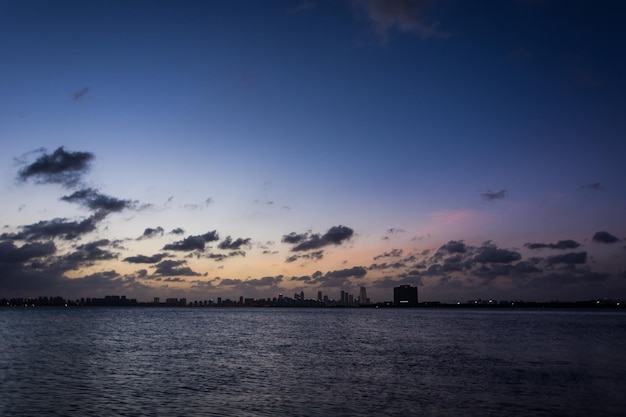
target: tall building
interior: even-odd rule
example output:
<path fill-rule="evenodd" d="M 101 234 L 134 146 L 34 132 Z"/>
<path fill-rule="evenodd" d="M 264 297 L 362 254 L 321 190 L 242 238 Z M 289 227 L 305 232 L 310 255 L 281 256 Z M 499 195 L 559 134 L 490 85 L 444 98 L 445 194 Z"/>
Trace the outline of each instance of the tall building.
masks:
<path fill-rule="evenodd" d="M 321 302 L 323 300 L 322 291 L 318 291 L 317 296 L 317 300 Z"/>
<path fill-rule="evenodd" d="M 366 288 L 364 287 L 360 287 L 359 296 L 359 304 L 363 305 L 368 304 L 367 299 L 366 292 Z"/>
<path fill-rule="evenodd" d="M 418 304 L 418 288 L 407 284 L 408 285 L 402 285 L 394 288 L 394 306 L 409 307 L 416 307 Z"/>

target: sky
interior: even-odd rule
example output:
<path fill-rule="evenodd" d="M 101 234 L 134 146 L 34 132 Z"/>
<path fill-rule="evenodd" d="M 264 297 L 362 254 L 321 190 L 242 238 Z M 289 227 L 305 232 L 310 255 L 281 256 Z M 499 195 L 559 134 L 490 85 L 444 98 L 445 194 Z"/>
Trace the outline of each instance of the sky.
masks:
<path fill-rule="evenodd" d="M 418 286 L 420 300 L 449 302 L 482 299 L 542 301 L 557 300 L 626 299 L 626 53 L 623 26 L 626 3 L 617 1 L 502 0 L 474 2 L 457 0 L 95 1 L 0 0 L 0 298 L 56 296 L 72 299 L 118 295 L 149 302 L 155 297 L 193 300 L 267 298 L 304 292 L 306 298 L 317 298 L 317 291 L 337 300 L 342 290 L 357 296 L 363 285 L 372 302 L 392 300 L 395 285 Z"/>

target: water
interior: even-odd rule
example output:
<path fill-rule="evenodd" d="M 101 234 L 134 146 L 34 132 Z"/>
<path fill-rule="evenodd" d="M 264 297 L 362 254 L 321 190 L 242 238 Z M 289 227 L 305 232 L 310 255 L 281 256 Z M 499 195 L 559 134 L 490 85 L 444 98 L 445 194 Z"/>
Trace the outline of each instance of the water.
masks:
<path fill-rule="evenodd" d="M 553 416 L 626 415 L 626 313 L 603 311 L 543 311 L 416 309 L 296 309 L 76 308 L 4 308 L 0 310 L 0 416 L 110 416 L 428 416 Z"/>

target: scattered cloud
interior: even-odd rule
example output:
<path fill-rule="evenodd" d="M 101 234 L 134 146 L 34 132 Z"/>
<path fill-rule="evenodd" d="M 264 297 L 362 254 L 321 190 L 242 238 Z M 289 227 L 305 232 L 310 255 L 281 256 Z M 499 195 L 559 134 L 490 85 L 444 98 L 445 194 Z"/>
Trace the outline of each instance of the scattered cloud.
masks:
<path fill-rule="evenodd" d="M 103 217 L 112 212 L 119 212 L 126 209 L 135 207 L 135 203 L 129 200 L 123 200 L 100 193 L 92 188 L 88 188 L 79 190 L 68 196 L 61 197 L 62 201 L 77 203 L 87 208 L 96 212 Z"/>
<path fill-rule="evenodd" d="M 154 266 L 155 270 L 154 276 L 199 276 L 200 274 L 193 271 L 190 267 L 184 266 L 187 262 L 183 260 L 164 260 Z"/>
<path fill-rule="evenodd" d="M 602 231 L 595 233 L 592 239 L 592 240 L 596 242 L 609 244 L 618 242 L 619 240 L 617 237 L 605 231 Z"/>
<path fill-rule="evenodd" d="M 60 184 L 68 188 L 76 186 L 79 182 L 83 174 L 88 171 L 90 162 L 94 159 L 94 154 L 87 152 L 69 152 L 65 151 L 64 147 L 59 147 L 51 154 L 44 153 L 32 163 L 21 169 L 18 174 L 18 178 L 24 181 L 33 178 L 37 184 Z"/>
<path fill-rule="evenodd" d="M 21 231 L 17 233 L 0 235 L 0 239 L 6 239 L 30 241 L 52 239 L 59 238 L 65 240 L 74 240 L 81 236 L 96 230 L 98 219 L 93 216 L 80 221 L 72 221 L 62 218 L 58 218 L 51 220 L 45 220 L 32 224 L 19 227 Z"/>
<path fill-rule="evenodd" d="M 372 25 L 372 29 L 383 43 L 387 42 L 391 32 L 395 31 L 399 32 L 412 34 L 420 37 L 424 39 L 429 38 L 441 38 L 445 39 L 451 37 L 450 33 L 440 30 L 438 22 L 430 23 L 425 22 L 423 14 L 425 3 L 423 0 L 353 0 L 353 4 L 357 10 L 364 12 L 367 18 Z"/>
<path fill-rule="evenodd" d="M 375 256 L 373 259 L 376 260 L 383 258 L 394 257 L 401 257 L 403 253 L 403 249 L 392 249 L 392 250 L 388 252 L 384 252 L 383 254 Z"/>
<path fill-rule="evenodd" d="M 205 249 L 206 243 L 219 240 L 219 236 L 215 230 L 214 230 L 201 235 L 189 236 L 183 240 L 168 244 L 163 247 L 163 250 L 184 251 L 202 251 Z"/>
<path fill-rule="evenodd" d="M 560 255 L 551 256 L 546 259 L 549 264 L 582 264 L 586 263 L 587 259 L 587 251 L 581 252 L 572 252 Z"/>
<path fill-rule="evenodd" d="M 595 190 L 599 191 L 604 189 L 600 183 L 601 182 L 597 182 L 593 183 L 587 184 L 581 186 L 582 189 L 588 189 Z"/>
<path fill-rule="evenodd" d="M 73 99 L 76 101 L 80 100 L 82 98 L 88 94 L 90 90 L 90 88 L 86 86 L 74 93 L 73 94 Z"/>
<path fill-rule="evenodd" d="M 524 246 L 530 249 L 541 249 L 545 248 L 554 249 L 574 249 L 579 247 L 580 245 L 579 243 L 573 240 L 561 240 L 556 243 L 525 243 Z"/>
<path fill-rule="evenodd" d="M 218 248 L 225 250 L 231 249 L 232 250 L 239 250 L 243 246 L 250 246 L 251 238 L 238 238 L 234 240 L 228 235 L 223 241 L 218 244 Z"/>
<path fill-rule="evenodd" d="M 485 242 L 478 250 L 477 255 L 472 259 L 476 262 L 481 263 L 510 263 L 521 259 L 521 255 L 517 252 L 506 249 L 499 248 L 495 245 L 490 242 Z"/>
<path fill-rule="evenodd" d="M 485 192 L 481 193 L 482 197 L 487 200 L 491 201 L 492 200 L 502 199 L 505 198 L 506 194 L 506 189 L 505 191 L 504 189 L 497 192 L 493 192 L 489 190 Z"/>
<path fill-rule="evenodd" d="M 167 256 L 167 255 L 163 253 L 159 253 L 151 256 L 142 255 L 138 255 L 124 258 L 123 261 L 130 263 L 141 263 L 150 264 L 157 263 Z"/>
<path fill-rule="evenodd" d="M 351 228 L 341 225 L 331 227 L 324 235 L 308 233 L 298 234 L 294 232 L 283 236 L 282 242 L 296 245 L 291 250 L 295 252 L 312 250 L 321 248 L 330 245 L 338 245 L 352 237 L 354 232 Z"/>
<path fill-rule="evenodd" d="M 138 239 L 138 240 L 147 239 L 153 238 L 158 236 L 162 236 L 165 230 L 161 227 L 159 226 L 155 228 L 146 228 L 143 233 Z"/>

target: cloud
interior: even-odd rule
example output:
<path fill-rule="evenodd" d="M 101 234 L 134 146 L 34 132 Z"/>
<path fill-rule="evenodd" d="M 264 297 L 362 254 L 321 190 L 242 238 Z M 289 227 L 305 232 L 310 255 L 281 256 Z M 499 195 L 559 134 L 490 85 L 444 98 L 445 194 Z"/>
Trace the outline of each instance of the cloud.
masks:
<path fill-rule="evenodd" d="M 312 275 L 312 283 L 319 285 L 331 287 L 340 287 L 346 284 L 346 281 L 351 278 L 355 278 L 359 279 L 363 277 L 367 274 L 367 269 L 360 266 L 345 269 L 329 271 L 324 274 L 318 271 Z"/>
<path fill-rule="evenodd" d="M 139 255 L 124 258 L 123 261 L 130 263 L 143 263 L 148 264 L 157 263 L 167 256 L 167 255 L 163 253 L 159 253 L 151 256 Z"/>
<path fill-rule="evenodd" d="M 581 186 L 582 189 L 588 189 L 595 190 L 599 191 L 604 189 L 603 188 L 599 182 L 595 182 L 595 183 L 586 184 Z"/>
<path fill-rule="evenodd" d="M 18 174 L 18 178 L 24 181 L 33 178 L 36 183 L 43 184 L 53 183 L 62 185 L 68 188 L 75 186 L 80 180 L 82 175 L 88 171 L 90 162 L 94 159 L 94 154 L 87 152 L 69 152 L 65 151 L 64 147 L 59 147 L 51 154 L 45 154 L 36 159 L 34 162 L 21 169 Z"/>
<path fill-rule="evenodd" d="M 249 238 L 241 239 L 243 238 L 238 238 L 234 240 L 228 235 L 218 246 L 219 249 L 227 250 L 228 249 L 239 250 L 243 246 L 249 246 L 251 239 Z"/>
<path fill-rule="evenodd" d="M 373 257 L 374 260 L 378 260 L 378 259 L 390 257 L 401 257 L 403 253 L 403 249 L 393 249 L 389 252 L 384 252 L 383 254 Z"/>
<path fill-rule="evenodd" d="M 438 251 L 442 251 L 446 252 L 450 254 L 461 253 L 466 253 L 467 251 L 467 247 L 465 243 L 461 240 L 457 241 L 456 240 L 452 240 L 447 243 L 441 246 Z"/>
<path fill-rule="evenodd" d="M 505 191 L 504 189 L 497 192 L 493 192 L 489 190 L 481 194 L 483 198 L 490 201 L 492 200 L 501 199 L 505 198 L 506 194 L 506 189 Z"/>
<path fill-rule="evenodd" d="M 358 9 L 364 11 L 367 17 L 372 24 L 374 33 L 384 42 L 388 41 L 389 33 L 394 30 L 405 33 L 409 33 L 424 38 L 448 38 L 451 34 L 438 30 L 438 23 L 429 24 L 425 23 L 421 17 L 424 8 L 425 0 L 353 0 L 353 5 Z"/>
<path fill-rule="evenodd" d="M 104 216 L 113 212 L 119 212 L 128 208 L 133 208 L 135 204 L 129 200 L 123 200 L 110 196 L 99 193 L 98 191 L 92 188 L 87 188 L 75 192 L 68 196 L 61 197 L 62 201 L 77 203 L 91 210 L 96 211 L 99 215 Z"/>
<path fill-rule="evenodd" d="M 196 250 L 201 251 L 205 249 L 206 243 L 219 240 L 219 236 L 215 230 L 214 230 L 202 235 L 190 236 L 180 241 L 175 242 L 171 244 L 168 244 L 163 247 L 163 250 L 186 251 L 192 251 Z"/>
<path fill-rule="evenodd" d="M 386 231 L 390 234 L 403 233 L 406 231 L 404 229 L 400 228 L 390 228 Z"/>
<path fill-rule="evenodd" d="M 146 228 L 143 233 L 138 239 L 139 240 L 152 238 L 158 236 L 162 236 L 165 230 L 161 227 L 159 226 L 155 228 Z"/>
<path fill-rule="evenodd" d="M 176 228 L 172 230 L 171 229 L 170 234 L 177 234 L 175 235 L 185 234 L 184 229 L 180 228 Z"/>
<path fill-rule="evenodd" d="M 332 244 L 335 245 L 339 245 L 344 241 L 349 239 L 353 236 L 354 232 L 351 228 L 342 225 L 331 227 L 324 235 L 307 233 L 303 234 L 297 234 L 293 232 L 282 237 L 282 242 L 293 244 L 296 244 L 291 250 L 295 252 L 312 250 L 321 248 Z"/>
<path fill-rule="evenodd" d="M 295 254 L 290 256 L 286 258 L 285 262 L 287 263 L 291 263 L 296 261 L 299 259 L 306 259 L 311 260 L 315 262 L 320 260 L 323 259 L 324 254 L 324 250 L 316 250 L 318 251 L 314 251 L 304 254 Z"/>
<path fill-rule="evenodd" d="M 524 246 L 530 249 L 540 249 L 544 248 L 557 249 L 574 249 L 580 246 L 580 244 L 573 240 L 561 240 L 556 243 L 525 243 Z"/>
<path fill-rule="evenodd" d="M 521 259 L 521 255 L 517 252 L 499 248 L 492 244 L 488 242 L 478 249 L 478 254 L 472 259 L 476 262 L 481 263 L 510 263 Z"/>
<path fill-rule="evenodd" d="M 241 256 L 245 257 L 246 253 L 247 252 L 243 251 L 237 250 L 239 251 L 232 251 L 227 254 L 216 253 L 212 253 L 207 256 L 207 258 L 212 259 L 217 262 L 219 262 L 223 261 L 228 258 L 237 256 Z"/>
<path fill-rule="evenodd" d="M 75 251 L 66 255 L 62 259 L 66 262 L 73 262 L 82 265 L 87 264 L 91 265 L 93 262 L 105 260 L 117 259 L 118 255 L 108 250 L 101 249 L 102 246 L 108 246 L 111 242 L 107 239 L 103 239 L 77 246 Z M 72 267 L 74 270 L 77 266 Z"/>
<path fill-rule="evenodd" d="M 83 87 L 83 88 L 73 94 L 73 99 L 76 101 L 80 100 L 82 98 L 88 93 L 89 93 L 90 89 L 89 87 Z"/>
<path fill-rule="evenodd" d="M 193 271 L 191 268 L 184 266 L 187 262 L 183 260 L 166 260 L 155 265 L 156 269 L 154 275 L 159 276 L 199 276 L 200 274 Z"/>
<path fill-rule="evenodd" d="M 186 204 L 183 206 L 185 209 L 194 210 L 201 210 L 209 206 L 214 202 L 212 197 L 207 197 L 204 202 L 200 204 Z"/>
<path fill-rule="evenodd" d="M 576 264 L 582 264 L 586 263 L 587 259 L 587 251 L 581 252 L 572 252 L 560 255 L 551 256 L 546 259 L 549 264 L 567 264 L 571 265 Z"/>
<path fill-rule="evenodd" d="M 44 257 L 55 254 L 57 249 L 53 242 L 49 241 L 44 243 L 38 242 L 25 244 L 18 248 L 12 241 L 4 241 L 0 243 L 0 264 L 20 264 L 36 258 Z"/>
<path fill-rule="evenodd" d="M 592 240 L 596 242 L 609 244 L 618 242 L 619 240 L 617 237 L 605 231 L 601 231 L 594 234 Z"/>
<path fill-rule="evenodd" d="M 99 219 L 93 216 L 81 221 L 68 221 L 67 219 L 59 218 L 47 221 L 40 221 L 33 224 L 20 227 L 21 232 L 13 234 L 3 234 L 0 239 L 24 240 L 29 241 L 42 240 L 58 238 L 65 240 L 72 240 L 76 239 L 82 235 L 89 233 L 96 230 L 96 226 Z"/>

